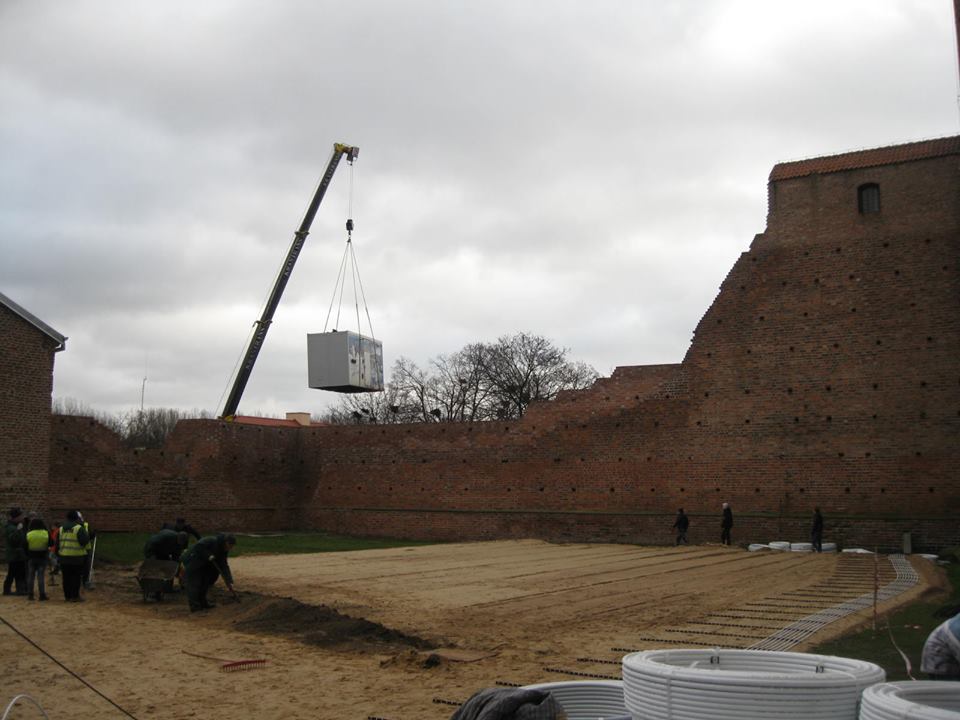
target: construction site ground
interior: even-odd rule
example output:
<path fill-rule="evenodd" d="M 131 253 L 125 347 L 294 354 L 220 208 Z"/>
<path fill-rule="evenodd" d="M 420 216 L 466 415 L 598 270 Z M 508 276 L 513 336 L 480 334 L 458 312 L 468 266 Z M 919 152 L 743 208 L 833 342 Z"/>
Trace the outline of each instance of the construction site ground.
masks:
<path fill-rule="evenodd" d="M 800 617 L 872 591 L 875 572 L 883 585 L 894 578 L 888 558 L 869 555 L 756 552 L 716 545 L 671 548 L 624 545 L 557 544 L 524 540 L 439 545 L 343 553 L 239 557 L 231 563 L 240 601 L 232 601 L 219 582 L 211 594 L 217 608 L 191 614 L 181 593 L 145 602 L 132 566 L 99 566 L 83 604 L 64 603 L 61 585 L 49 588 L 50 602 L 30 602 L 22 597 L 0 597 L 0 713 L 14 696 L 23 693 L 39 701 L 51 720 L 71 718 L 205 718 L 442 720 L 478 688 L 620 675 L 619 660 L 627 649 L 704 646 L 747 647 Z M 921 579 L 913 589 L 880 606 L 881 613 L 943 587 L 943 576 L 929 560 L 911 560 Z M 801 650 L 873 619 L 872 608 L 836 621 L 794 649 Z M 9 714 L 10 720 L 42 717 L 34 706 L 23 700 Z M 229 671 L 220 666 L 235 660 L 264 660 Z"/>

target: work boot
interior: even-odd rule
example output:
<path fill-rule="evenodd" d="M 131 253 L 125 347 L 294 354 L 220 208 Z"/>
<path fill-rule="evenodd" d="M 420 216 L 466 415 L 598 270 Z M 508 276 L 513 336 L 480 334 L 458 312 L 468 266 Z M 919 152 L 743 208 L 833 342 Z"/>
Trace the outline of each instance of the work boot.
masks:
<path fill-rule="evenodd" d="M 43 594 L 42 593 L 39 597 L 39 600 L 42 601 L 46 601 L 50 598 L 47 595 Z"/>
<path fill-rule="evenodd" d="M 35 599 L 34 595 L 31 593 L 27 595 L 27 599 L 30 601 L 34 601 Z"/>

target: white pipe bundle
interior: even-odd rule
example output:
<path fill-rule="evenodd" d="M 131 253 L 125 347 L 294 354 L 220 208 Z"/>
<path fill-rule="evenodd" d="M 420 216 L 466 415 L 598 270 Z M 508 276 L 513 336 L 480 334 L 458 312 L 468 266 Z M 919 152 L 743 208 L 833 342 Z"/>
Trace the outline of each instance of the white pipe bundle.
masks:
<path fill-rule="evenodd" d="M 597 720 L 601 718 L 615 718 L 630 715 L 624 703 L 623 683 L 619 681 L 566 681 L 562 682 L 544 683 L 524 686 L 524 689 L 533 689 L 551 693 L 567 714 L 568 720 Z"/>
<path fill-rule="evenodd" d="M 859 720 L 900 720 L 907 718 L 914 720 L 960 720 L 960 682 L 927 681 L 884 683 L 872 686 L 864 691 Z"/>
<path fill-rule="evenodd" d="M 622 661 L 625 704 L 635 720 L 767 720 L 771 718 L 791 718 L 807 720 L 856 720 L 862 690 L 885 679 L 884 671 L 877 665 L 863 661 L 815 654 L 747 650 L 708 649 L 645 650 L 627 655 Z"/>

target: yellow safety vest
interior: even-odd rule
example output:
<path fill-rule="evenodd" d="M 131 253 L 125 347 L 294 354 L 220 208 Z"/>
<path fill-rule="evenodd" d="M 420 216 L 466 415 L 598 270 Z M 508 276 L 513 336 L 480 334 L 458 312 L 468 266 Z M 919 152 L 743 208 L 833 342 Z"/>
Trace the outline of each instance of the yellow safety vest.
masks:
<path fill-rule="evenodd" d="M 86 550 L 79 544 L 78 534 L 82 526 L 78 524 L 68 528 L 61 526 L 59 537 L 59 555 L 66 557 L 82 557 L 86 555 Z"/>
<path fill-rule="evenodd" d="M 27 538 L 28 550 L 34 552 L 43 551 L 47 549 L 49 545 L 49 534 L 47 530 L 39 529 L 28 531 L 26 538 Z"/>

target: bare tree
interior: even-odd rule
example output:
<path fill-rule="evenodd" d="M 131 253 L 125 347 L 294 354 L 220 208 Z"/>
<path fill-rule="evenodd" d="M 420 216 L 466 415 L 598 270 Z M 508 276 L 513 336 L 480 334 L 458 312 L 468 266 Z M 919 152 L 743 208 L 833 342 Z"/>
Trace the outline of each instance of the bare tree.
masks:
<path fill-rule="evenodd" d="M 528 333 L 521 333 L 511 336 L 504 336 L 494 343 L 473 343 L 450 355 L 440 355 L 430 361 L 426 371 L 407 358 L 401 357 L 393 366 L 391 379 L 382 395 L 351 395 L 343 397 L 339 406 L 329 411 L 324 419 L 336 423 L 369 422 L 468 422 L 521 417 L 531 402 L 552 399 L 560 390 L 586 388 L 598 378 L 597 372 L 585 363 L 567 361 L 566 350 L 555 346 L 547 339 Z"/>

